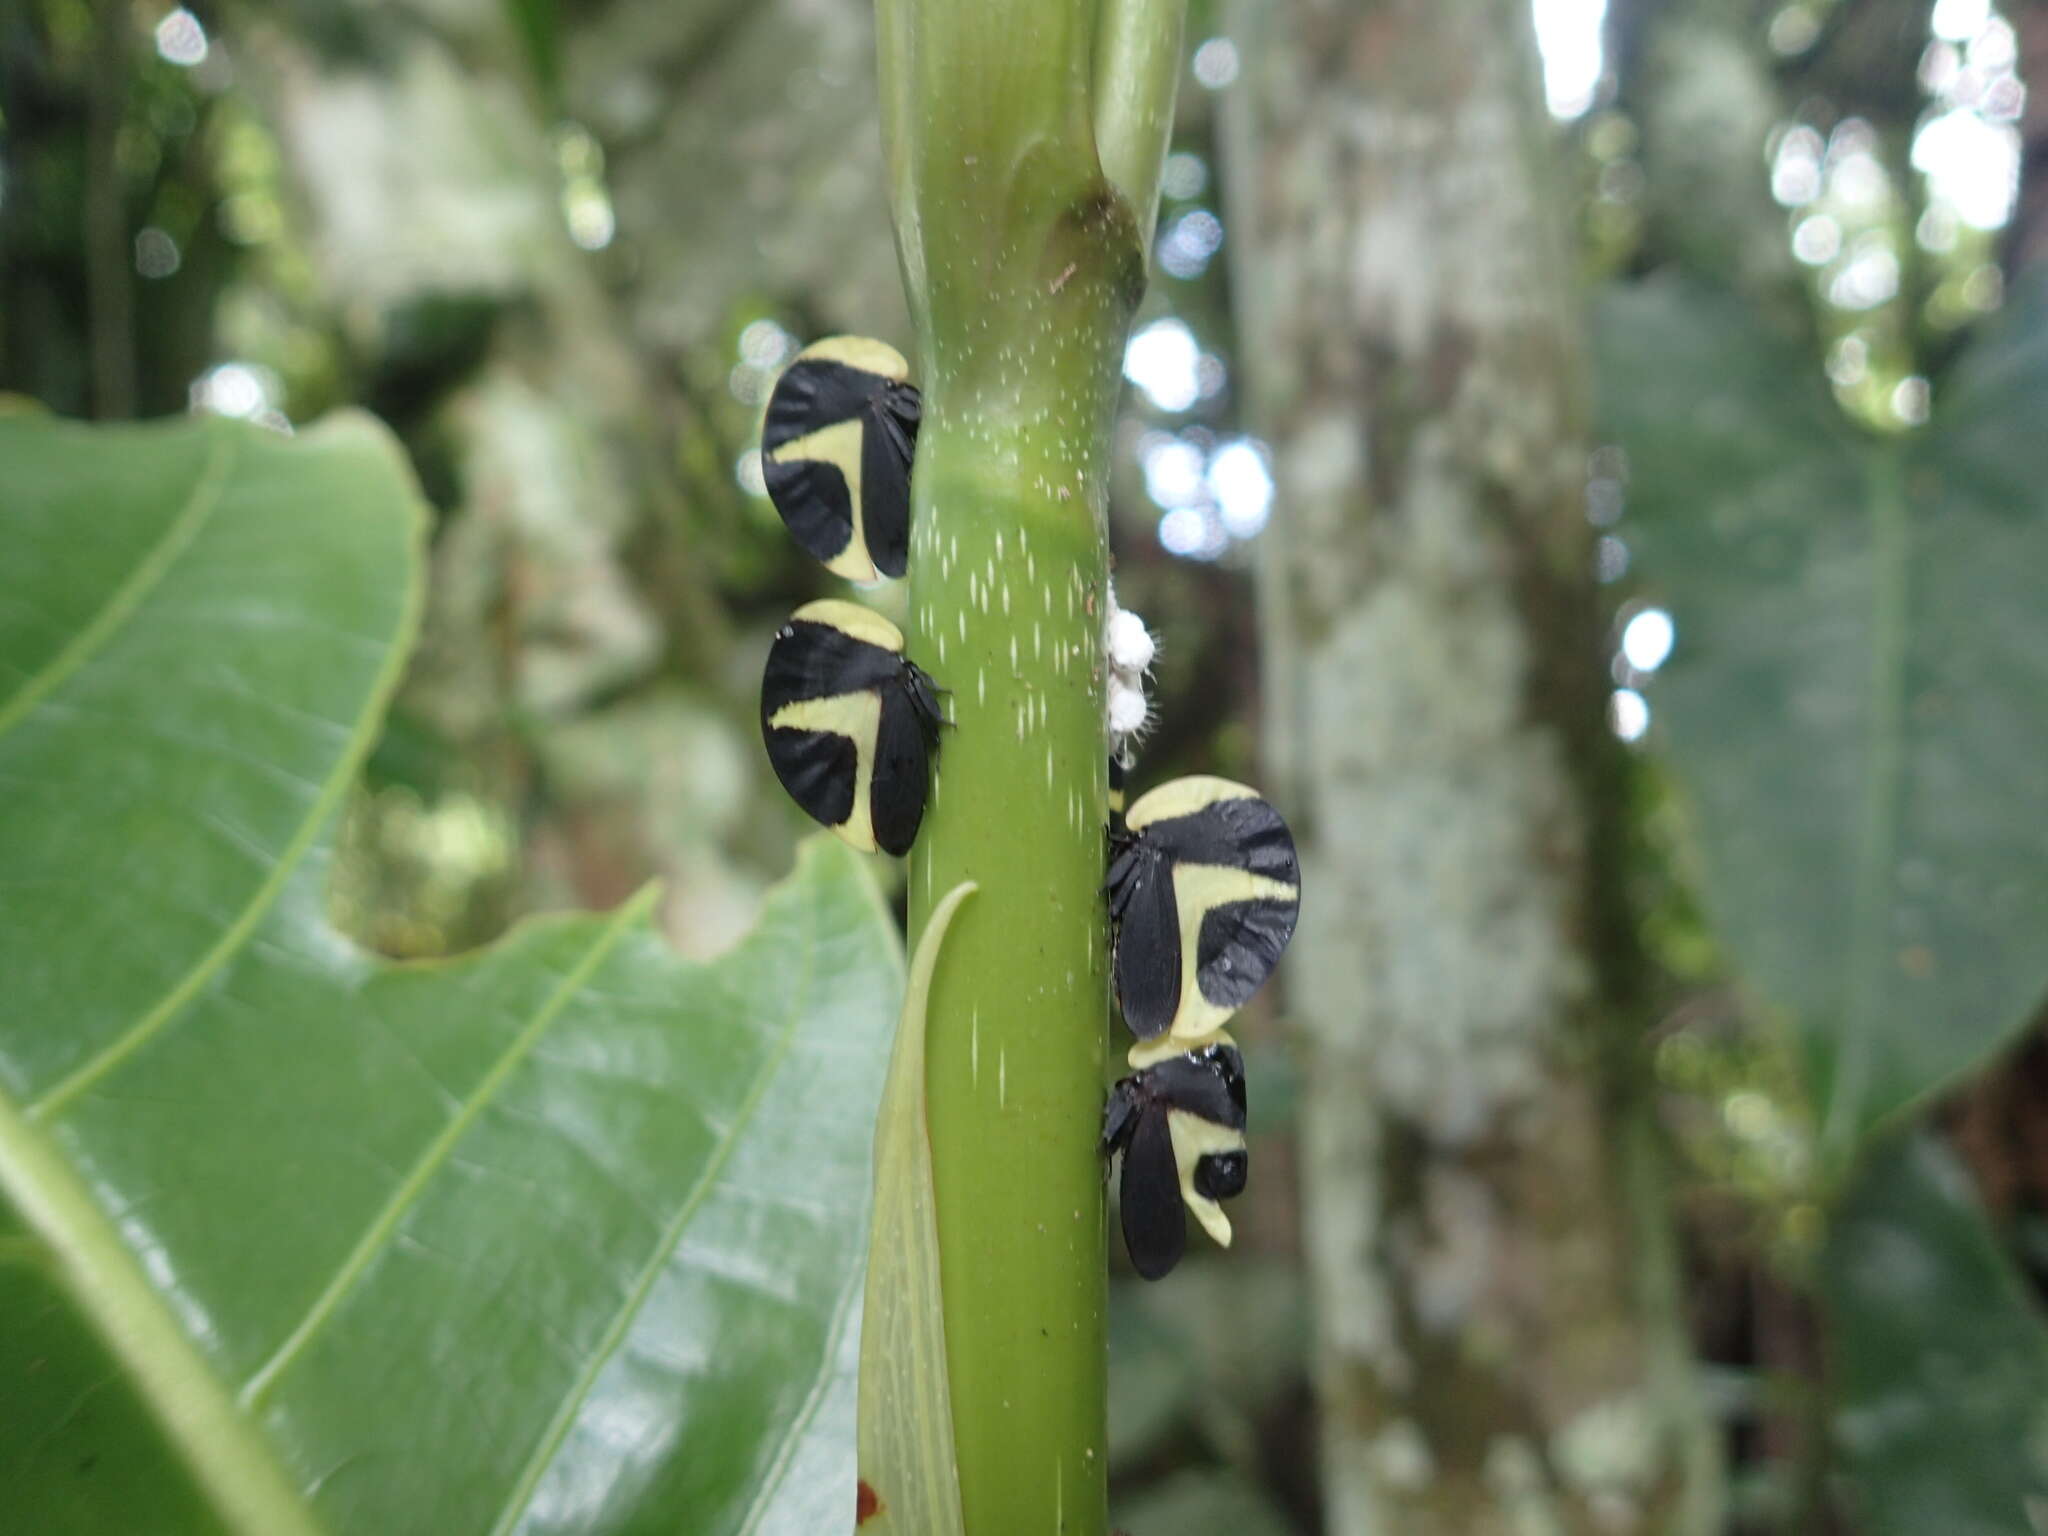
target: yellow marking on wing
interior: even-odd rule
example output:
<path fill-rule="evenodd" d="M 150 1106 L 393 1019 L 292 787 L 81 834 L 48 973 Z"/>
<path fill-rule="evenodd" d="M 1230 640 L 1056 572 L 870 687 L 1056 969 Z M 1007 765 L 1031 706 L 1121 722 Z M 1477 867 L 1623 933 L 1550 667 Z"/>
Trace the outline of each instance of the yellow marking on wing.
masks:
<path fill-rule="evenodd" d="M 856 754 L 856 775 L 852 805 L 846 821 L 829 829 L 862 853 L 878 851 L 873 828 L 871 789 L 881 709 L 880 693 L 871 690 L 795 701 L 781 707 L 769 718 L 769 727 L 825 732 L 843 737 L 853 742 Z"/>
<path fill-rule="evenodd" d="M 1196 1191 L 1192 1179 L 1201 1156 L 1245 1150 L 1245 1135 L 1188 1111 L 1169 1109 L 1168 1123 L 1183 1201 L 1212 1239 L 1224 1248 L 1232 1245 L 1232 1225 L 1218 1202 Z"/>
<path fill-rule="evenodd" d="M 1222 800 L 1262 798 L 1257 791 L 1247 786 L 1215 776 L 1198 775 L 1173 780 L 1148 792 L 1131 806 L 1126 818 L 1128 826 L 1135 832 L 1152 823 L 1190 815 Z"/>
<path fill-rule="evenodd" d="M 835 336 L 821 339 L 802 351 L 794 362 L 815 361 L 832 362 L 897 381 L 908 379 L 909 364 L 896 349 L 877 339 L 854 336 Z"/>
<path fill-rule="evenodd" d="M 803 605 L 792 614 L 793 620 L 824 624 L 839 629 L 856 639 L 900 655 L 905 643 L 901 631 L 885 617 L 857 604 L 837 599 L 822 599 Z"/>
<path fill-rule="evenodd" d="M 1219 1029 L 1195 1041 L 1164 1035 L 1134 1044 L 1127 1053 L 1127 1064 L 1135 1071 L 1140 1071 L 1172 1057 L 1197 1051 L 1213 1045 L 1226 1045 L 1235 1047 L 1237 1043 L 1227 1031 Z"/>
<path fill-rule="evenodd" d="M 1235 1009 L 1216 1005 L 1203 996 L 1198 985 L 1199 941 L 1202 922 L 1208 912 L 1219 906 L 1257 900 L 1298 901 L 1298 886 L 1235 866 L 1179 863 L 1170 865 L 1180 930 L 1181 965 L 1180 1003 L 1168 1033 L 1184 1042 L 1210 1034 L 1234 1015 Z"/>
<path fill-rule="evenodd" d="M 862 451 L 866 418 L 864 413 L 783 443 L 767 454 L 772 462 L 822 462 L 836 467 L 844 479 L 849 499 L 851 529 L 848 541 L 839 553 L 823 563 L 830 572 L 852 582 L 873 582 L 880 576 L 868 553 L 865 538 L 862 485 Z"/>

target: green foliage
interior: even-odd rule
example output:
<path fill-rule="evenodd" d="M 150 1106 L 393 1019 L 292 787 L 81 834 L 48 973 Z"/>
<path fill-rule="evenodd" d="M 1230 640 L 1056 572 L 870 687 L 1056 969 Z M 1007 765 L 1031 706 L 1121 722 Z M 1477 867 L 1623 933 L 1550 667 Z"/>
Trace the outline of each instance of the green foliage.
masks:
<path fill-rule="evenodd" d="M 1286 1536 L 1294 1527 L 1251 1480 L 1230 1471 L 1180 1471 L 1117 1509 L 1118 1528 L 1147 1533 L 1175 1533 L 1179 1536 Z"/>
<path fill-rule="evenodd" d="M 1821 1280 L 1832 1323 L 1829 1353 L 1837 1368 L 1834 1439 L 1857 1486 L 1857 1529 L 1878 1536 L 2000 1536 L 2037 1528 L 2048 1513 L 2048 1331 L 1984 1222 L 1966 1173 L 1936 1140 L 1909 1135 L 1878 1148 L 1840 1212 Z"/>
<path fill-rule="evenodd" d="M 1111 1288 L 1110 1462 L 1113 1475 L 1142 1472 L 1190 1446 L 1203 1446 L 1228 1463 L 1247 1466 L 1258 1459 L 1257 1426 L 1278 1412 L 1304 1381 L 1310 1329 L 1303 1280 L 1296 1266 L 1239 1253 L 1184 1262 L 1167 1286 L 1127 1279 Z"/>
<path fill-rule="evenodd" d="M 453 963 L 387 967 L 343 942 L 321 915 L 334 808 L 361 761 L 415 624 L 420 519 L 415 493 L 391 440 L 364 418 L 341 419 L 294 440 L 223 422 L 95 431 L 19 415 L 0 419 L 0 846 L 9 851 L 0 904 L 0 1377 L 0 1474 L 11 1522 L 41 1532 L 151 1531 L 817 1530 L 822 1509 L 850 1509 L 853 1363 L 870 1137 L 901 969 L 891 925 L 853 856 L 816 842 L 740 949 L 708 966 L 681 963 L 646 925 L 652 892 L 610 914 L 533 921 L 491 949 Z"/>
<path fill-rule="evenodd" d="M 2024 287 L 1938 390 L 1933 423 L 1905 440 L 1872 438 L 1848 426 L 1828 397 L 1806 348 L 1761 330 L 1753 312 L 1722 296 L 1659 281 L 1621 292 L 1606 304 L 1598 330 L 1605 426 L 1629 454 L 1628 514 L 1622 528 L 1648 594 L 1673 613 L 1678 645 L 1651 691 L 1659 735 L 1696 815 L 1707 900 L 1735 966 L 1754 992 L 1796 1027 L 1829 1168 L 1838 1175 L 1862 1135 L 1975 1067 L 2025 1023 L 2048 986 L 2048 823 L 2039 814 L 2035 767 L 2048 757 L 2048 614 L 2037 589 L 2048 560 L 2048 521 L 2037 515 L 2042 421 L 2048 418 L 2048 283 Z"/>
<path fill-rule="evenodd" d="M 2048 521 L 2038 515 L 2039 423 L 2048 417 L 2048 281 L 2025 284 L 1939 387 L 1932 423 L 1907 437 L 1876 437 L 1851 428 L 1826 393 L 1808 347 L 1761 331 L 1753 311 L 1724 296 L 1660 281 L 1612 297 L 1597 326 L 1607 428 L 1629 453 L 1627 539 L 1647 594 L 1674 615 L 1677 648 L 1650 690 L 1661 742 L 1693 813 L 1706 899 L 1730 960 L 1755 997 L 1791 1021 L 1821 1137 L 1822 1173 L 1841 1196 L 1819 1265 L 1836 1448 L 1864 1524 L 1878 1536 L 2018 1531 L 2048 1504 L 2048 1333 L 1955 1167 L 1934 1142 L 1908 1137 L 1865 1151 L 1871 1135 L 1979 1066 L 2031 1019 L 2048 984 L 2048 835 L 2032 779 L 2048 747 L 2048 614 L 2035 589 L 2048 560 Z"/>
<path fill-rule="evenodd" d="M 563 33 L 556 0 L 503 0 L 510 27 L 524 45 L 537 89 L 546 107 L 553 110 L 559 100 L 562 68 Z"/>

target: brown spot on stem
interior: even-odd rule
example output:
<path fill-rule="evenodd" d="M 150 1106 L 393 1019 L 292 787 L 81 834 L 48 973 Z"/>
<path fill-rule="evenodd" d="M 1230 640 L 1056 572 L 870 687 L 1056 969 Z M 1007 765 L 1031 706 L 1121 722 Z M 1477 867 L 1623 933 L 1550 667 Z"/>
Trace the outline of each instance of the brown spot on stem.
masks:
<path fill-rule="evenodd" d="M 872 1486 L 862 1478 L 857 1484 L 856 1519 L 856 1527 L 864 1525 L 882 1512 L 884 1507 L 880 1498 Z"/>

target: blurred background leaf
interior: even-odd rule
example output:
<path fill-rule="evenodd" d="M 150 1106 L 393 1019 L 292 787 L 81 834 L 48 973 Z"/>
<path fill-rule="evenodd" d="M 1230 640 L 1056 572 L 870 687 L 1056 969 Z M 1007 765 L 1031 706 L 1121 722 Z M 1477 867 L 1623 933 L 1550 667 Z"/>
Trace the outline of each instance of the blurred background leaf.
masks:
<path fill-rule="evenodd" d="M 1295 1528 L 1253 1482 L 1232 1472 L 1190 1470 L 1176 1473 L 1136 1496 L 1113 1505 L 1112 1514 L 1119 1527 L 1141 1533 L 1181 1533 L 1185 1536 L 1284 1536 Z"/>
<path fill-rule="evenodd" d="M 1740 975 L 1797 1030 L 1823 1135 L 1838 1166 L 1868 1130 L 1976 1068 L 2025 1024 L 2048 983 L 2048 826 L 2032 766 L 2048 756 L 2048 614 L 2036 586 L 2048 562 L 2048 524 L 2037 515 L 2042 421 L 2048 419 L 2048 281 L 2022 287 L 1944 385 L 1931 424 L 1905 441 L 1871 434 L 1844 421 L 1803 352 L 1731 297 L 1662 281 L 1611 293 L 1598 326 L 1605 425 L 1627 454 L 1627 535 L 1643 594 L 1667 611 L 1675 638 L 1658 672 L 1656 730 L 1693 808 L 1709 906 Z"/>
<path fill-rule="evenodd" d="M 2040 1529 L 2048 1519 L 2048 1327 L 1990 1231 L 1962 1164 L 1934 1138 L 1910 1133 L 1876 1146 L 1841 1208 L 1821 1271 L 1832 1326 L 1828 1349 L 1837 1369 L 1832 1432 L 1856 1491 L 1851 1508 L 1860 1528 L 1879 1536 L 2000 1536 Z"/>

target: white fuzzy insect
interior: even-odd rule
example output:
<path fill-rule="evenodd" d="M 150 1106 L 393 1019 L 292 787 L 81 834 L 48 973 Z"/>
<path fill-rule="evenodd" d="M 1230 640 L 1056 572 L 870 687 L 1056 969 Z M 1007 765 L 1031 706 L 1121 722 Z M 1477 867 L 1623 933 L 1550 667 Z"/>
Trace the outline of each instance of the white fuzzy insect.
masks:
<path fill-rule="evenodd" d="M 1110 732 L 1120 748 L 1131 738 L 1141 734 L 1145 728 L 1150 714 L 1149 704 L 1141 688 L 1125 681 L 1122 677 L 1113 673 L 1109 679 L 1107 697 L 1107 713 Z"/>
<path fill-rule="evenodd" d="M 1110 614 L 1106 628 L 1106 647 L 1111 666 L 1117 671 L 1140 674 L 1148 670 L 1156 653 L 1155 641 L 1139 615 L 1127 609 L 1116 609 Z"/>
<path fill-rule="evenodd" d="M 1145 732 L 1152 715 L 1144 690 L 1144 675 L 1156 655 L 1156 643 L 1139 615 L 1118 605 L 1113 584 L 1107 587 L 1104 619 L 1103 644 L 1108 676 L 1106 699 L 1107 722 L 1114 754 L 1128 765 L 1136 739 Z"/>

